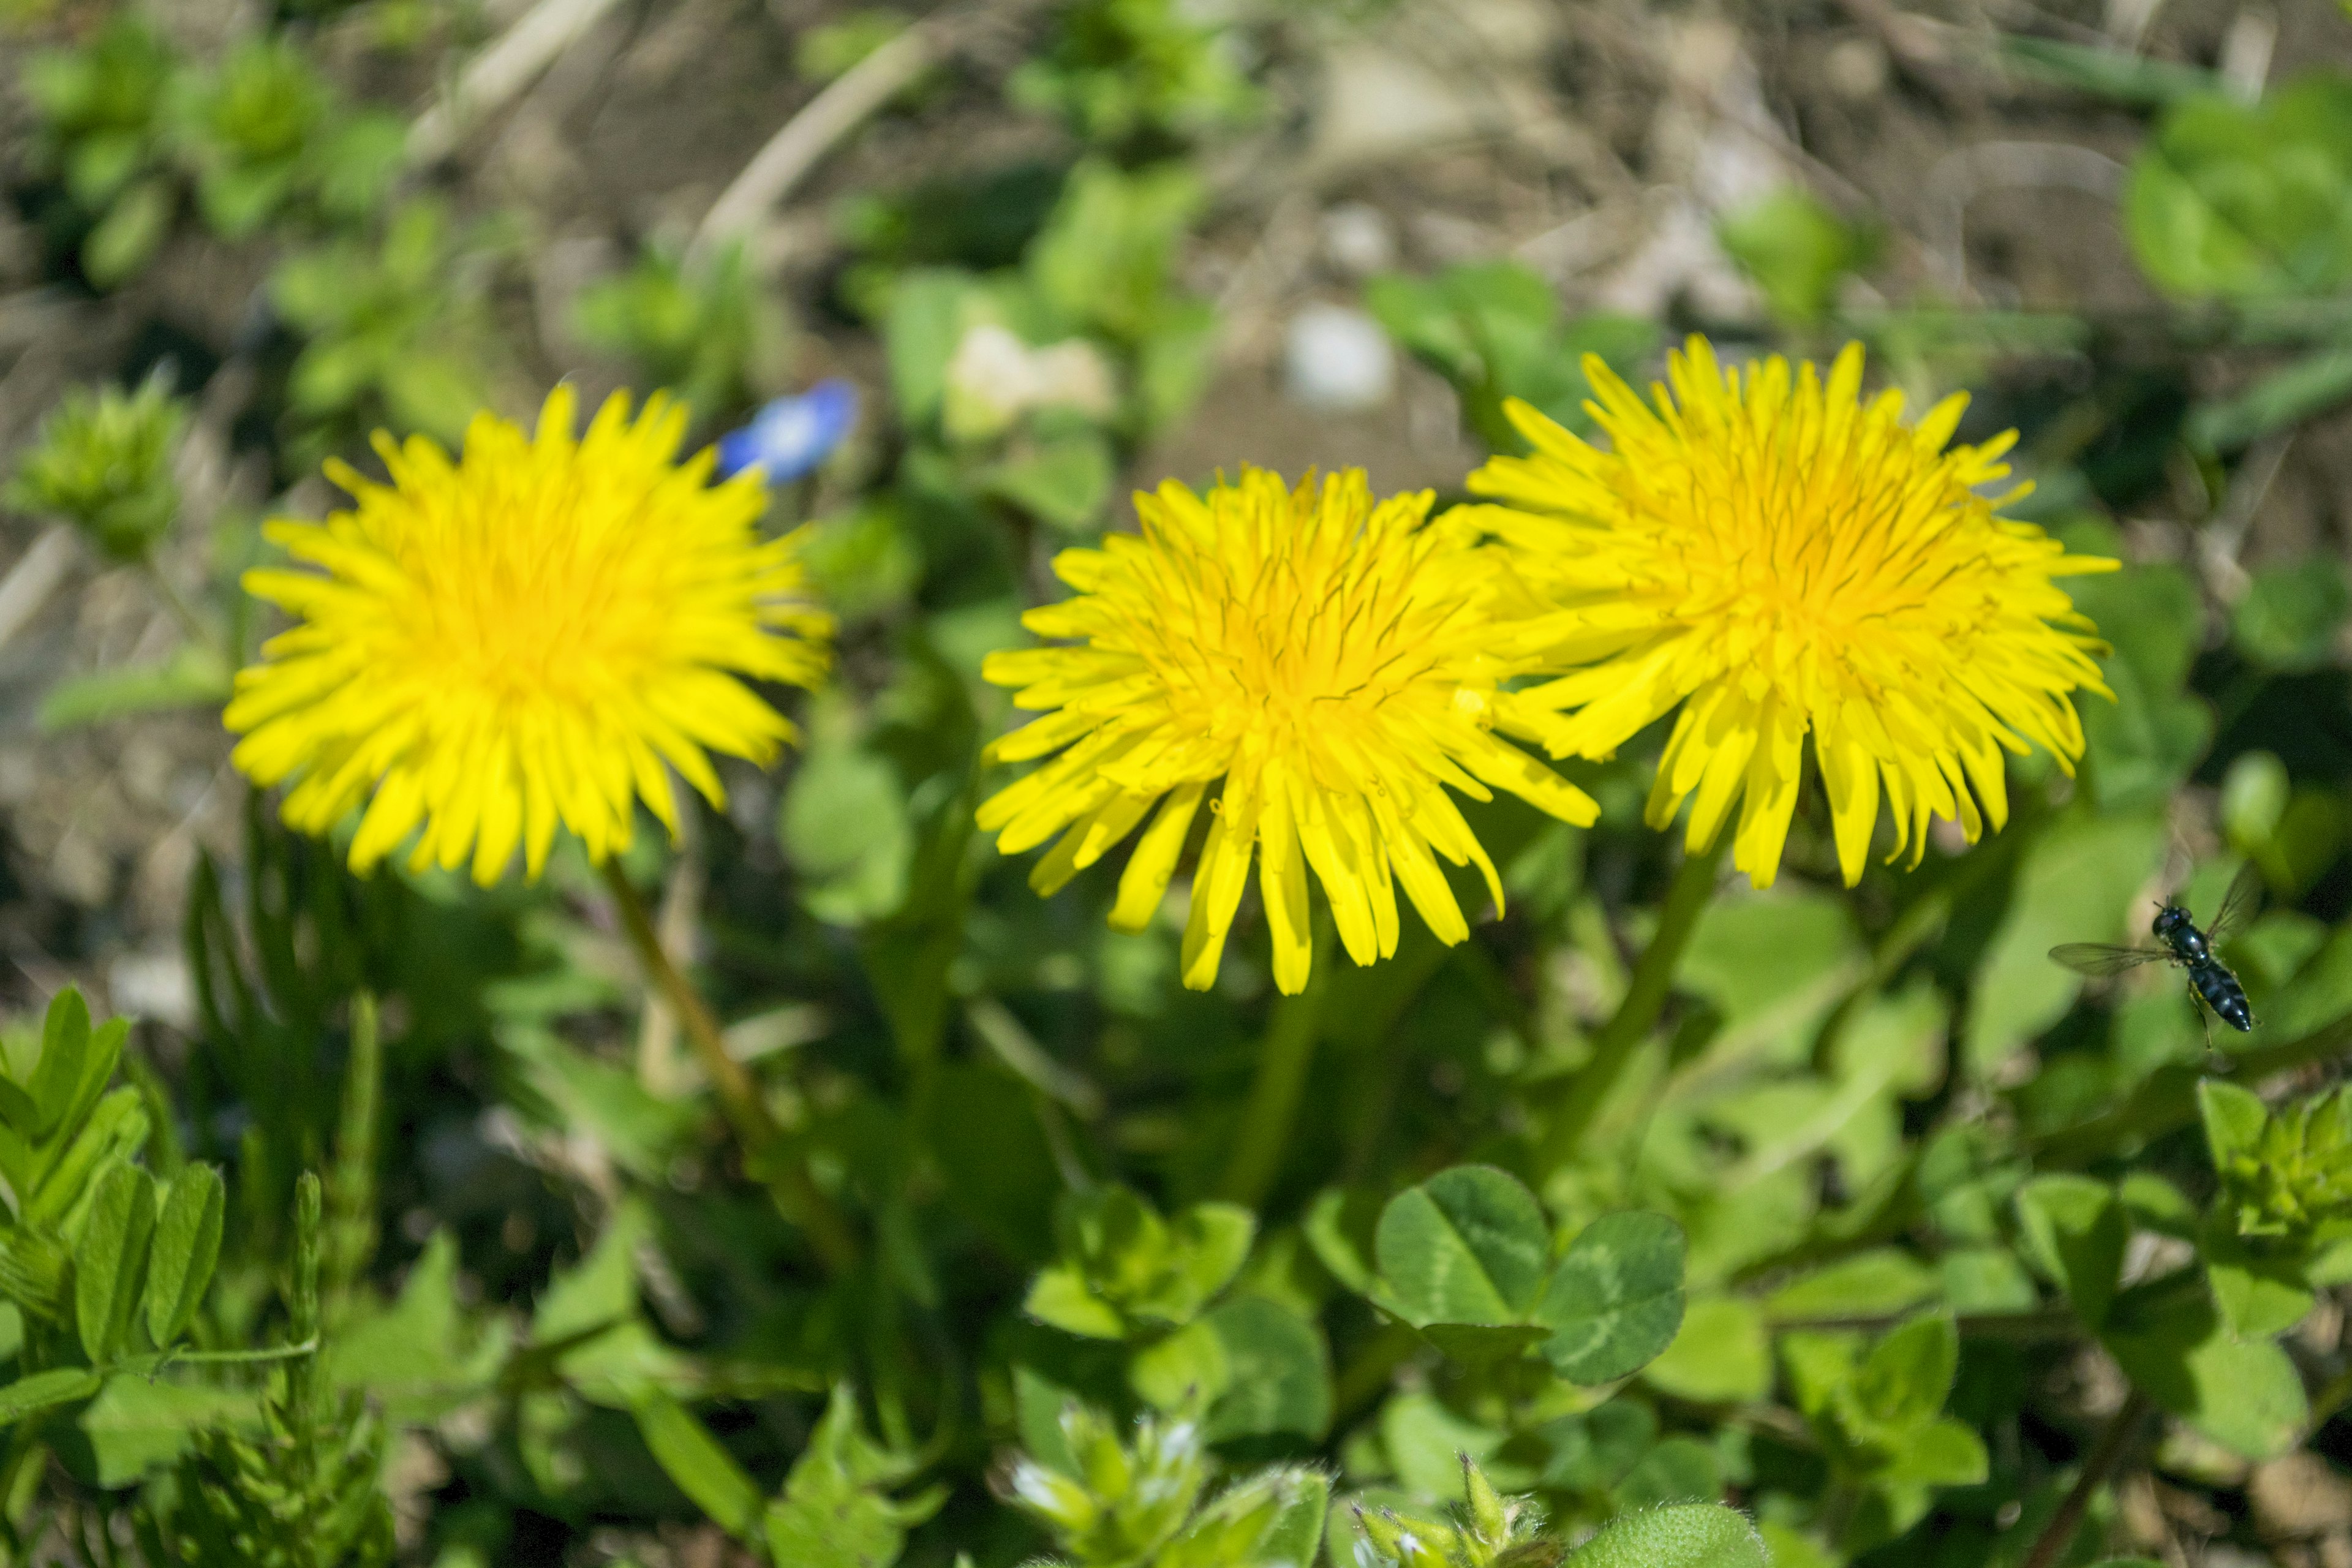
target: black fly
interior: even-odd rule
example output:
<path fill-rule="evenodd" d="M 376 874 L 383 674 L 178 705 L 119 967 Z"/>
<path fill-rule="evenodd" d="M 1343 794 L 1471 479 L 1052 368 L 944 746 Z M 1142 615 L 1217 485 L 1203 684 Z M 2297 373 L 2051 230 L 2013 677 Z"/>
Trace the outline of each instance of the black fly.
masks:
<path fill-rule="evenodd" d="M 2062 964 L 2094 977 L 2112 975 L 2150 962 L 2165 962 L 2185 969 L 2193 998 L 2238 1031 L 2250 1032 L 2254 1023 L 2242 988 L 2233 972 L 2214 954 L 2219 941 L 2244 921 L 2257 901 L 2258 876 L 2251 862 L 2236 876 L 2212 921 L 2200 930 L 2184 907 L 2168 902 L 2156 916 L 2151 928 L 2161 945 L 2120 946 L 2100 943 L 2066 943 L 2050 950 L 2050 958 Z"/>

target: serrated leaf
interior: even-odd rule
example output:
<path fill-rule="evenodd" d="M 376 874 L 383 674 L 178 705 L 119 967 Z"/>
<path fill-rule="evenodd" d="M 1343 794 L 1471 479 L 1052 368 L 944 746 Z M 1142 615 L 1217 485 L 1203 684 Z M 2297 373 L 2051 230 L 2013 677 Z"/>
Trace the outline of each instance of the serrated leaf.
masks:
<path fill-rule="evenodd" d="M 101 1365 L 122 1352 L 139 1300 L 156 1210 L 153 1181 L 143 1170 L 118 1164 L 102 1180 L 75 1253 L 75 1310 L 77 1329 L 85 1352 L 93 1363 Z"/>
<path fill-rule="evenodd" d="M 1554 1271 L 1534 1314 L 1536 1321 L 1554 1331 L 1541 1349 L 1556 1371 L 1573 1383 L 1592 1385 L 1628 1376 L 1664 1351 L 1679 1331 L 1684 1311 L 1683 1277 L 1685 1246 L 1683 1229 L 1662 1214 L 1629 1211 L 1601 1216 L 1581 1230 Z"/>
<path fill-rule="evenodd" d="M 1381 1213 L 1374 1243 L 1384 1291 L 1382 1301 L 1417 1327 L 1434 1323 L 1499 1325 L 1521 1322 L 1543 1286 L 1549 1259 L 1549 1230 L 1534 1196 L 1517 1180 L 1493 1166 L 1454 1167 L 1396 1196 Z"/>
<path fill-rule="evenodd" d="M 225 1187 L 219 1173 L 208 1165 L 190 1164 L 173 1180 L 163 1205 L 151 1247 L 144 1310 L 151 1342 L 159 1348 L 169 1348 L 189 1326 L 200 1306 L 218 1258 L 225 1218 Z"/>

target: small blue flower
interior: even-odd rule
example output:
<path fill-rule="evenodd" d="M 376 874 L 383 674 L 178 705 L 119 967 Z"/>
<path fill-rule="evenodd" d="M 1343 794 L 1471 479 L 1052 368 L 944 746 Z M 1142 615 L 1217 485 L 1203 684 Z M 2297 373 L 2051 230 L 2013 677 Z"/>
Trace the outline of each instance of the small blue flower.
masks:
<path fill-rule="evenodd" d="M 801 395 L 779 398 L 765 405 L 746 426 L 720 437 L 717 444 L 719 478 L 729 479 L 757 466 L 770 485 L 783 484 L 814 470 L 844 439 L 855 423 L 859 406 L 856 387 L 845 379 L 831 378 L 818 382 Z"/>

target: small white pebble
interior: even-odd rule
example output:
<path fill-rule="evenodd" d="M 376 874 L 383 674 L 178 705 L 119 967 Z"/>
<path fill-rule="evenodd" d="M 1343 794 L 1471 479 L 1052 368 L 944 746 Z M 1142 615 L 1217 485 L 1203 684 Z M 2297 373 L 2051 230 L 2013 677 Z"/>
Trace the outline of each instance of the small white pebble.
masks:
<path fill-rule="evenodd" d="M 1295 402 L 1320 412 L 1341 413 L 1370 409 L 1384 404 L 1393 393 L 1396 373 L 1393 347 L 1377 322 L 1360 310 L 1319 302 L 1302 309 L 1288 323 L 1285 347 L 1286 391 Z"/>
<path fill-rule="evenodd" d="M 1345 202 L 1333 206 L 1322 217 L 1322 242 L 1328 260 L 1340 272 L 1360 278 L 1388 270 L 1397 264 L 1398 241 L 1394 225 L 1381 209 L 1362 202 Z"/>

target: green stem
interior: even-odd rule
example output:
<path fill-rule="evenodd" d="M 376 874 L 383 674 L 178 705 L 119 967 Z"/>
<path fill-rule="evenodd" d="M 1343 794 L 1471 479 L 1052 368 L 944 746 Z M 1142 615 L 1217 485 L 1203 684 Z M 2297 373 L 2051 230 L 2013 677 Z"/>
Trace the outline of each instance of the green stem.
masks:
<path fill-rule="evenodd" d="M 1322 923 L 1318 921 L 1314 940 L 1313 968 L 1306 988 L 1297 995 L 1281 997 L 1274 1008 L 1258 1053 L 1255 1075 L 1243 1113 L 1231 1158 L 1219 1188 L 1219 1197 L 1254 1208 L 1262 1203 L 1272 1187 L 1290 1140 L 1318 1035 L 1332 958 Z"/>
<path fill-rule="evenodd" d="M 179 593 L 151 552 L 142 556 L 141 563 L 151 585 L 189 640 L 218 657 L 233 668 L 235 663 L 223 641 Z"/>
<path fill-rule="evenodd" d="M 1576 1154 L 1601 1108 L 1661 1016 L 1676 972 L 1699 918 L 1712 897 L 1719 868 L 1733 836 L 1720 829 L 1712 846 L 1693 855 L 1686 853 L 1675 874 L 1652 941 L 1638 961 L 1619 1008 L 1594 1036 L 1591 1058 L 1567 1081 L 1552 1116 L 1538 1168 L 1547 1173 L 1567 1164 Z"/>
<path fill-rule="evenodd" d="M 830 1271 L 839 1276 L 856 1268 L 861 1248 L 846 1220 L 814 1181 L 800 1155 L 786 1151 L 784 1131 L 775 1122 L 748 1070 L 727 1050 L 717 1019 L 666 952 L 645 907 L 616 860 L 608 859 L 600 869 L 629 940 L 647 979 L 668 1004 L 697 1056 L 743 1150 L 749 1168 L 766 1180 L 781 1211 L 801 1226 Z"/>
<path fill-rule="evenodd" d="M 2147 1396 L 2135 1388 L 2101 1434 L 2074 1484 L 2035 1542 L 2024 1563 L 2024 1568 L 2053 1568 L 2071 1544 L 2095 1492 L 2119 1463 L 2152 1406 Z"/>
<path fill-rule="evenodd" d="M 320 1283 L 324 1200 L 322 1184 L 315 1173 L 306 1171 L 298 1179 L 296 1190 L 296 1238 L 293 1278 L 289 1298 L 290 1339 L 297 1343 L 317 1340 L 320 1324 Z M 320 1418 L 317 1358 L 304 1357 L 291 1362 L 286 1372 L 286 1408 L 291 1427 L 300 1433 Z M 306 1489 L 316 1472 L 317 1456 L 310 1443 L 296 1442 L 289 1458 L 299 1485 Z"/>
<path fill-rule="evenodd" d="M 2026 1142 L 2040 1163 L 2063 1166 L 2076 1165 L 2137 1150 L 2158 1136 L 2195 1122 L 2198 1117 L 2197 1083 L 2209 1075 L 2197 1068 L 2172 1065 L 2152 1074 L 2123 1104 L 2102 1115 Z M 2241 1082 L 2258 1083 L 2288 1070 L 2333 1057 L 2352 1040 L 2352 1012 L 2347 1012 L 2302 1037 L 2276 1045 L 2257 1047 L 2231 1058 L 2231 1076 Z"/>
<path fill-rule="evenodd" d="M 366 1268 L 376 1246 L 375 1203 L 376 1150 L 383 1070 L 378 1007 L 373 993 L 362 988 L 352 996 L 350 1054 L 329 1199 L 331 1209 L 325 1262 L 325 1297 L 331 1307 L 341 1302 Z"/>

